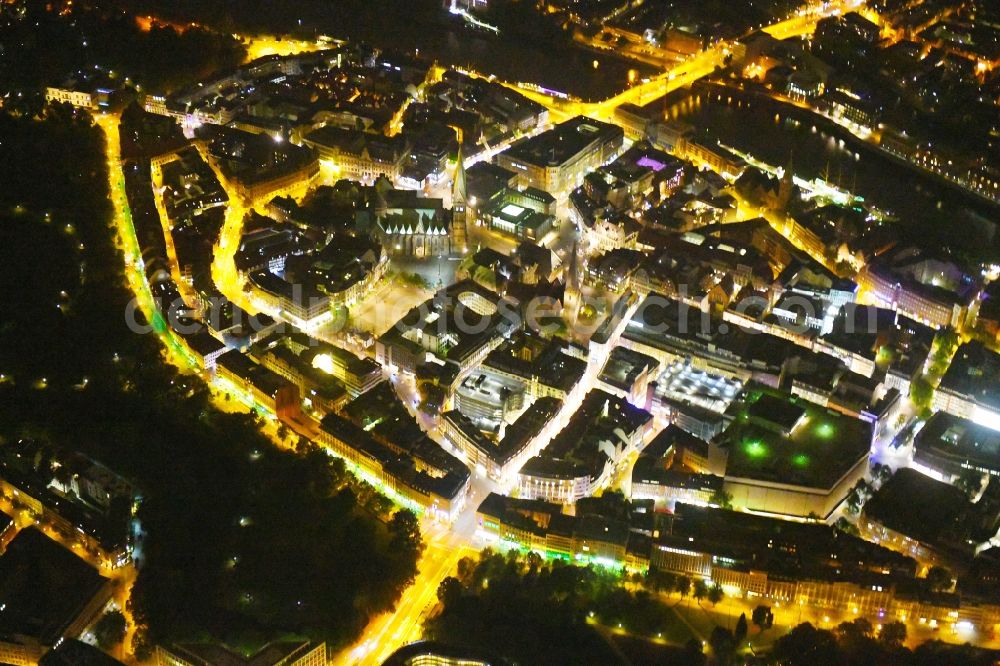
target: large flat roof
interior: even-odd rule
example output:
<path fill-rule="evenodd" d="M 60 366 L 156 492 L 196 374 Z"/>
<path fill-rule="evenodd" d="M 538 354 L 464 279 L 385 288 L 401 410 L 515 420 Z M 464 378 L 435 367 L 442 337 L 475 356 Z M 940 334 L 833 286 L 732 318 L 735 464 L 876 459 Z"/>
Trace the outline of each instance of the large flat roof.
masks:
<path fill-rule="evenodd" d="M 828 525 L 816 523 L 800 523 L 742 512 L 696 506 L 678 502 L 668 528 L 661 530 L 658 543 L 719 556 L 719 563 L 733 568 L 762 570 L 774 575 L 825 580 L 864 580 L 874 571 L 881 570 L 904 579 L 912 578 L 916 568 L 915 560 L 886 548 L 839 531 Z"/>
<path fill-rule="evenodd" d="M 586 370 L 586 362 L 568 353 L 569 347 L 563 340 L 556 338 L 545 340 L 529 334 L 523 334 L 500 346 L 489 354 L 483 364 L 485 368 L 492 369 L 511 374 L 529 381 L 536 377 L 539 383 L 568 393 L 582 378 Z"/>
<path fill-rule="evenodd" d="M 53 645 L 63 634 L 107 581 L 93 567 L 33 527 L 21 531 L 8 546 L 0 561 L 0 634 L 20 634 L 36 638 L 44 645 Z"/>
<path fill-rule="evenodd" d="M 241 654 L 223 645 L 212 643 L 189 643 L 172 645 L 167 650 L 198 666 L 268 666 L 275 664 L 294 662 L 295 658 L 300 658 L 318 646 L 308 641 L 292 640 L 269 643 L 250 655 Z"/>
<path fill-rule="evenodd" d="M 594 120 L 584 116 L 578 116 L 560 124 L 554 128 L 513 145 L 504 154 L 509 158 L 537 166 L 559 166 L 571 160 L 596 142 L 610 140 L 617 135 L 624 136 L 623 130 L 618 126 Z"/>
<path fill-rule="evenodd" d="M 1000 355 L 986 348 L 981 342 L 974 341 L 961 345 L 956 352 L 949 368 L 941 380 L 940 387 L 971 398 L 981 403 L 1000 410 L 1000 384 L 997 380 L 1000 375 Z"/>
<path fill-rule="evenodd" d="M 919 541 L 933 544 L 944 538 L 947 532 L 956 526 L 968 505 L 965 493 L 957 487 L 936 480 L 910 468 L 902 468 L 894 475 L 869 499 L 864 508 L 864 514 L 888 528 Z"/>
<path fill-rule="evenodd" d="M 600 375 L 599 379 L 619 389 L 630 390 L 637 377 L 643 372 L 657 368 L 659 364 L 657 360 L 649 356 L 624 347 L 614 347 Z"/>
<path fill-rule="evenodd" d="M 734 419 L 716 441 L 729 451 L 725 476 L 827 489 L 831 487 L 861 459 L 868 454 L 872 433 L 870 424 L 855 418 L 831 411 L 798 397 L 754 386 L 745 391 L 726 413 Z M 795 426 L 787 431 L 774 428 L 774 417 L 787 421 L 795 414 Z M 757 406 L 758 401 L 766 399 L 765 406 L 782 406 L 780 411 L 787 413 L 787 419 Z"/>
<path fill-rule="evenodd" d="M 707 359 L 712 366 L 727 367 L 738 365 L 770 370 L 776 374 L 790 356 L 820 355 L 783 338 L 757 331 L 747 331 L 727 323 L 724 327 L 713 321 L 701 310 L 661 294 L 651 293 L 640 304 L 623 334 L 626 339 L 683 356 L 695 356 Z"/>
<path fill-rule="evenodd" d="M 915 455 L 918 460 L 930 459 L 939 463 L 943 462 L 954 468 L 970 466 L 1000 471 L 1000 432 L 966 419 L 943 412 L 936 412 L 914 439 Z"/>
<path fill-rule="evenodd" d="M 794 401 L 770 394 L 764 394 L 750 404 L 746 411 L 747 416 L 758 421 L 776 425 L 786 432 L 790 432 L 805 414 L 806 410 Z"/>

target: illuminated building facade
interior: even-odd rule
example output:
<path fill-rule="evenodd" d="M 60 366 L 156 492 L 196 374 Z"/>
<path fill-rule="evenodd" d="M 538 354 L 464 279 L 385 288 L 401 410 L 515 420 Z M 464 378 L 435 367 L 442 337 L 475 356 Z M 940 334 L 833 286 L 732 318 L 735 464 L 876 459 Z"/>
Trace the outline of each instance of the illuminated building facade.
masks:
<path fill-rule="evenodd" d="M 520 186 L 538 188 L 558 197 L 566 194 L 581 183 L 588 170 L 593 169 L 610 161 L 623 147 L 624 131 L 618 126 L 579 116 L 559 125 L 551 130 L 520 142 L 495 157 L 495 163 L 518 174 Z"/>

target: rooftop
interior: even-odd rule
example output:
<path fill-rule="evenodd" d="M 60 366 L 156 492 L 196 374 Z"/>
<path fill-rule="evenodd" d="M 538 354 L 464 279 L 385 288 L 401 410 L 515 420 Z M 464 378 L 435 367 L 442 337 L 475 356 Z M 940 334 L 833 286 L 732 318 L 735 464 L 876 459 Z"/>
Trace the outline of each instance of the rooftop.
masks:
<path fill-rule="evenodd" d="M 554 388 L 567 393 L 580 381 L 586 370 L 586 362 L 567 353 L 568 348 L 565 342 L 557 338 L 546 340 L 531 334 L 526 333 L 509 341 L 489 354 L 484 363 L 484 367 L 493 368 L 526 379 L 536 378 L 540 384 Z"/>
<path fill-rule="evenodd" d="M 516 177 L 515 173 L 486 161 L 481 161 L 468 168 L 466 172 L 467 191 L 470 205 L 480 206 L 513 185 Z"/>
<path fill-rule="evenodd" d="M 940 387 L 968 397 L 976 401 L 995 409 L 1000 409 L 1000 384 L 997 380 L 1000 375 L 1000 354 L 988 350 L 981 342 L 973 341 L 961 345 L 955 354 L 949 368 L 941 380 Z"/>
<path fill-rule="evenodd" d="M 786 436 L 794 428 L 805 413 L 805 409 L 797 404 L 792 400 L 769 394 L 764 394 L 748 406 L 745 413 L 748 418 L 765 425 L 777 425 Z"/>
<path fill-rule="evenodd" d="M 212 643 L 193 643 L 175 644 L 167 648 L 170 652 L 195 666 L 276 666 L 294 661 L 317 647 L 308 641 L 299 641 L 293 640 L 268 643 L 253 654 L 245 655 L 226 646 Z"/>
<path fill-rule="evenodd" d="M 37 638 L 43 645 L 52 645 L 59 640 L 88 604 L 107 582 L 93 567 L 33 527 L 21 531 L 8 546 L 0 561 L 0 634 L 20 634 Z"/>
<path fill-rule="evenodd" d="M 957 487 L 933 479 L 911 468 L 902 468 L 894 475 L 869 499 L 864 508 L 865 516 L 880 523 L 886 527 L 916 540 L 927 543 L 940 542 L 957 527 L 968 504 L 965 493 Z"/>
<path fill-rule="evenodd" d="M 450 500 L 455 498 L 467 482 L 470 476 L 468 468 L 426 436 L 410 418 L 415 431 L 404 423 L 377 433 L 371 423 L 363 425 L 339 414 L 328 414 L 321 423 L 322 429 L 378 465 L 387 474 L 392 476 L 398 484 L 413 488 L 422 494 L 433 494 Z M 402 433 L 398 440 L 385 439 L 387 435 L 392 436 Z"/>
<path fill-rule="evenodd" d="M 581 499 L 574 515 L 562 514 L 562 505 L 538 499 L 512 498 L 491 492 L 480 504 L 477 511 L 480 515 L 494 519 L 500 524 L 527 531 L 536 535 L 557 534 L 581 541 L 595 541 L 625 546 L 629 540 L 631 529 L 652 531 L 652 502 L 647 500 L 628 501 L 619 494 L 611 493 L 601 496 Z"/>
<path fill-rule="evenodd" d="M 829 489 L 869 452 L 872 433 L 869 423 L 825 409 L 798 397 L 758 387 L 747 390 L 730 408 L 726 415 L 733 420 L 716 442 L 728 451 L 726 476 Z"/>
<path fill-rule="evenodd" d="M 720 367 L 728 370 L 734 367 L 749 367 L 756 371 L 766 370 L 776 375 L 789 357 L 813 353 L 788 340 L 758 331 L 747 331 L 738 326 L 722 325 L 713 321 L 701 310 L 661 294 L 651 293 L 637 308 L 623 335 L 627 339 L 685 357 L 694 356 L 708 360 L 710 366 Z"/>
<path fill-rule="evenodd" d="M 558 167 L 571 160 L 597 142 L 605 141 L 623 136 L 623 130 L 618 126 L 598 121 L 582 116 L 577 116 L 545 132 L 517 143 L 510 147 L 505 154 L 510 158 L 543 167 Z"/>
<path fill-rule="evenodd" d="M 590 474 L 593 478 L 597 478 L 610 458 L 605 442 L 617 449 L 623 445 L 622 437 L 631 438 L 633 434 L 647 425 L 653 419 L 650 414 L 623 399 L 598 389 L 593 389 L 587 395 L 566 426 L 539 455 L 529 461 L 525 466 L 525 473 L 579 476 L 580 471 Z"/>
<path fill-rule="evenodd" d="M 41 502 L 45 507 L 92 538 L 109 553 L 123 550 L 128 542 L 130 511 L 132 503 L 132 487 L 127 481 L 99 463 L 74 451 L 28 439 L 7 441 L 0 449 L 0 474 L 7 483 Z M 69 473 L 71 480 L 67 481 L 60 471 Z"/>
<path fill-rule="evenodd" d="M 637 379 L 642 373 L 651 371 L 659 366 L 659 362 L 650 356 L 622 347 L 614 347 L 598 379 L 612 386 L 629 392 Z"/>
<path fill-rule="evenodd" d="M 497 656 L 476 650 L 475 651 L 464 648 L 459 648 L 434 641 L 421 640 L 404 646 L 395 651 L 383 662 L 381 666 L 410 666 L 426 658 L 429 662 L 435 659 L 441 659 L 441 663 L 459 663 L 469 666 L 488 666 L 494 664 L 498 666 L 506 666 L 507 662 Z"/>
<path fill-rule="evenodd" d="M 263 393 L 273 397 L 281 389 L 291 384 L 284 378 L 263 366 L 258 364 L 238 350 L 231 350 L 217 357 L 217 365 L 238 377 L 249 382 Z"/>
<path fill-rule="evenodd" d="M 1000 471 L 1000 432 L 972 421 L 943 412 L 936 412 L 914 439 L 915 455 L 918 460 L 928 458 L 949 463 L 955 468 L 969 466 Z"/>
<path fill-rule="evenodd" d="M 76 639 L 66 639 L 55 648 L 46 653 L 39 661 L 39 666 L 123 666 L 123 662 L 118 661 L 96 647 Z"/>
<path fill-rule="evenodd" d="M 687 361 L 676 361 L 667 367 L 656 381 L 656 393 L 668 400 L 679 400 L 721 413 L 725 411 L 744 385 L 742 381 L 720 374 L 714 374 L 695 367 Z"/>
<path fill-rule="evenodd" d="M 331 125 L 327 125 L 312 131 L 304 137 L 304 142 L 311 145 L 334 148 L 343 153 L 359 157 L 365 155 L 370 159 L 377 162 L 394 164 L 399 162 L 405 155 L 407 148 L 405 139 L 400 134 L 392 138 L 377 134 L 339 128 Z"/>
<path fill-rule="evenodd" d="M 316 154 L 312 148 L 296 145 L 286 141 L 278 143 L 267 133 L 255 134 L 217 125 L 206 125 L 199 128 L 199 133 L 208 139 L 210 152 L 220 160 L 223 171 L 229 176 L 247 185 L 252 185 L 290 174 L 301 168 L 309 166 L 318 170 Z"/>
<path fill-rule="evenodd" d="M 916 564 L 911 558 L 839 531 L 827 525 L 814 523 L 800 523 L 745 513 L 678 503 L 657 544 L 713 554 L 719 564 L 737 569 L 766 571 L 770 574 L 806 579 L 859 581 L 869 576 L 893 575 L 905 579 L 914 577 Z"/>

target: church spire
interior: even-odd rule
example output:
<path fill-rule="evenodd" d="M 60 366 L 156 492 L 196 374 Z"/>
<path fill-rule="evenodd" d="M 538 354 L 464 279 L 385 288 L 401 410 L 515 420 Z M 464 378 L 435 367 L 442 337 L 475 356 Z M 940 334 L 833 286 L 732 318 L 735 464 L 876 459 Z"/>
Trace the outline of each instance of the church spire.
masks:
<path fill-rule="evenodd" d="M 471 211 L 468 206 L 466 176 L 464 164 L 463 152 L 461 140 L 459 144 L 452 190 L 452 213 L 451 236 L 452 252 L 459 255 L 464 254 L 467 249 L 467 226 Z"/>
<path fill-rule="evenodd" d="M 454 208 L 460 205 L 464 208 L 467 204 L 467 188 L 462 145 L 460 143 L 458 149 L 455 172 L 452 191 L 452 202 Z"/>

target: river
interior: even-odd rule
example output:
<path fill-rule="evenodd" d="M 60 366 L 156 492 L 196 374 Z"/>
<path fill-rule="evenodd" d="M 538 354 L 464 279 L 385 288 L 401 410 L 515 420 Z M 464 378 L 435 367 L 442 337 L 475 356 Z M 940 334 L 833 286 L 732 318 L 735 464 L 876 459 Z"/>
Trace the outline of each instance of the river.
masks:
<path fill-rule="evenodd" d="M 639 78 L 653 73 L 655 69 L 608 53 L 600 53 L 571 42 L 568 33 L 532 12 L 510 29 L 503 30 L 499 36 L 484 30 L 469 27 L 462 18 L 447 11 L 445 0 L 248 0 L 221 0 L 217 3 L 202 3 L 197 0 L 120 0 L 125 3 L 180 22 L 199 21 L 250 34 L 285 34 L 308 39 L 323 35 L 421 55 L 447 65 L 468 67 L 513 82 L 528 82 L 590 101 L 605 99 L 626 89 L 630 70 L 635 69 Z"/>
<path fill-rule="evenodd" d="M 665 110 L 668 117 L 692 125 L 697 135 L 710 142 L 717 141 L 733 147 L 769 164 L 784 166 L 791 160 L 795 174 L 806 179 L 820 177 L 863 197 L 870 204 L 894 214 L 904 223 L 911 223 L 920 229 L 937 228 L 946 238 L 949 234 L 939 226 L 954 224 L 956 236 L 959 227 L 987 233 L 990 226 L 1000 221 L 1000 210 L 972 194 L 963 191 L 930 174 L 923 173 L 897 162 L 874 147 L 857 139 L 844 129 L 805 110 L 762 97 L 699 84 L 686 96 L 672 96 Z"/>

